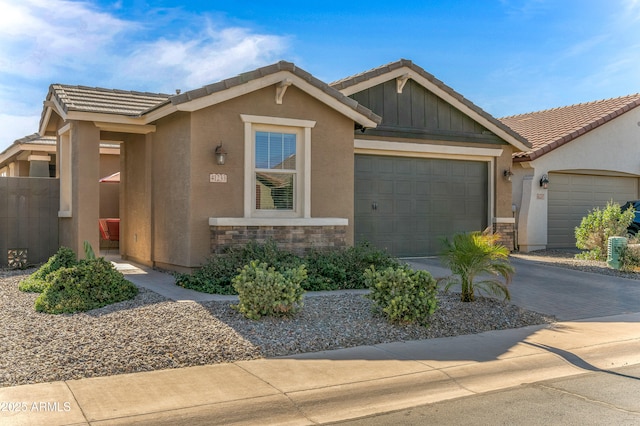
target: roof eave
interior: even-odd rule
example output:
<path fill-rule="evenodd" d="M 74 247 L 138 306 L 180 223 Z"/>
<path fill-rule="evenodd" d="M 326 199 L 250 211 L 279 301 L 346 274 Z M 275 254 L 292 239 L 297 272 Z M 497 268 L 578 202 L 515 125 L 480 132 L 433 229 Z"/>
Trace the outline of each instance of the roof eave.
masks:
<path fill-rule="evenodd" d="M 523 137 L 480 108 L 429 73 L 414 64 L 409 60 L 404 59 L 356 76 L 351 79 L 341 80 L 331 85 L 347 96 L 370 88 L 395 78 L 410 78 L 449 103 L 453 105 L 464 113 L 478 122 L 495 134 L 520 151 L 528 151 L 532 145 Z"/>
<path fill-rule="evenodd" d="M 355 122 L 367 128 L 376 127 L 383 119 L 365 107 L 290 63 L 282 62 L 274 65 L 261 68 L 255 71 L 248 73 L 169 98 L 174 110 L 192 112 L 198 110 L 271 86 L 284 82 L 292 85 L 337 111 L 350 118 Z M 164 106 L 153 112 L 155 119 L 171 113 L 172 109 L 168 106 Z M 274 103 L 276 94 L 274 91 Z"/>

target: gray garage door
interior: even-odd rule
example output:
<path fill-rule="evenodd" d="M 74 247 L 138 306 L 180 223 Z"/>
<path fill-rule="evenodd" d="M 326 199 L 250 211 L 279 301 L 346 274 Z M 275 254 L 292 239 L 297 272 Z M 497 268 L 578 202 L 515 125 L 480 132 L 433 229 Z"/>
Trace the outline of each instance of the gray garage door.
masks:
<path fill-rule="evenodd" d="M 441 249 L 440 237 L 445 236 L 449 237 L 457 232 L 481 230 L 487 227 L 488 205 L 488 162 L 361 155 L 355 155 L 355 242 L 367 241 L 398 256 L 420 256 L 437 254 Z"/>
<path fill-rule="evenodd" d="M 583 217 L 587 215 L 594 207 L 604 207 L 610 199 L 621 204 L 627 201 L 638 199 L 638 178 L 556 173 L 550 173 L 549 178 L 550 182 L 548 192 L 548 248 L 575 248 L 575 227 L 579 225 Z"/>

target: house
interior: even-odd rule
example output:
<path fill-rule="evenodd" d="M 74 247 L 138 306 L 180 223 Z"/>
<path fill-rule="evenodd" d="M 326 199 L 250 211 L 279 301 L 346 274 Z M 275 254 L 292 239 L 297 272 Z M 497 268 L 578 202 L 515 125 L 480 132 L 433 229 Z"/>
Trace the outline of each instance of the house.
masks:
<path fill-rule="evenodd" d="M 0 153 L 0 177 L 56 177 L 56 157 L 56 136 L 41 136 L 36 133 L 17 140 Z M 120 152 L 120 145 L 107 140 L 102 140 L 100 144 L 100 160 L 99 171 L 101 177 L 115 173 L 119 170 L 120 162 L 119 158 Z M 119 217 L 119 196 L 118 185 L 102 184 L 100 188 L 100 217 Z"/>
<path fill-rule="evenodd" d="M 512 213 L 511 184 L 503 175 L 511 166 L 512 153 L 531 149 L 525 139 L 413 63 L 404 59 L 328 85 L 291 63 L 283 61 L 194 90 L 173 95 L 133 92 L 55 84 L 51 86 L 43 108 L 40 135 L 56 137 L 60 184 L 60 243 L 81 252 L 85 239 L 97 247 L 95 227 L 99 217 L 99 147 L 102 140 L 120 145 L 120 254 L 125 258 L 166 269 L 186 271 L 199 266 L 208 256 L 250 240 L 271 238 L 289 249 L 302 252 L 310 248 L 343 247 L 365 239 L 402 257 L 436 253 L 439 238 L 460 231 L 480 230 L 490 226 L 502 233 L 508 245 L 513 246 L 514 218 Z"/>
<path fill-rule="evenodd" d="M 621 203 L 640 198 L 638 179 L 640 175 L 640 162 L 637 155 L 640 139 L 640 94 L 626 96 L 502 118 L 500 121 L 525 137 L 532 143 L 532 148 L 514 154 L 512 171 L 513 197 L 518 219 L 517 229 L 519 250 L 525 252 L 548 248 L 575 248 L 574 229 L 594 207 L 603 207 L 610 201 Z"/>

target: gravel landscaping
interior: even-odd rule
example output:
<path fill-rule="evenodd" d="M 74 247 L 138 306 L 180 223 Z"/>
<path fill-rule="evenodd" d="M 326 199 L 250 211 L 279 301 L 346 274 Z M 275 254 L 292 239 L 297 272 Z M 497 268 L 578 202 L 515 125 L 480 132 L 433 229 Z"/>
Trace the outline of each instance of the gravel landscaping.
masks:
<path fill-rule="evenodd" d="M 488 298 L 479 298 L 476 302 L 463 304 L 455 293 L 440 295 L 438 311 L 431 317 L 429 328 L 416 325 L 391 325 L 383 318 L 372 313 L 370 300 L 353 293 L 306 297 L 303 310 L 293 318 L 264 318 L 258 321 L 247 320 L 229 306 L 229 302 L 173 302 L 151 291 L 142 289 L 134 299 L 84 313 L 57 315 L 37 313 L 34 309 L 35 294 L 19 292 L 17 283 L 33 270 L 20 271 L 0 271 L 0 387 L 25 384 L 219 363 L 388 342 L 460 335 L 553 322 L 554 318 L 521 309 L 513 305 Z M 553 252 L 527 256 L 548 256 L 543 261 L 569 267 L 595 268 L 594 273 L 616 273 L 599 263 L 580 261 Z"/>

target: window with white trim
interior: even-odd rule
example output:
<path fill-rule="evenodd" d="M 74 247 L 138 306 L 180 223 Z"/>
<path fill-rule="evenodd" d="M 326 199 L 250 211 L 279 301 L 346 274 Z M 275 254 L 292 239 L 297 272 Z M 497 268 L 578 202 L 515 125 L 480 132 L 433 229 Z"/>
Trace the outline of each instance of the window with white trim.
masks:
<path fill-rule="evenodd" d="M 298 187 L 297 144 L 298 137 L 297 133 L 290 133 L 260 130 L 255 130 L 254 154 L 255 162 L 255 203 L 254 207 L 256 211 L 267 210 L 290 211 L 294 213 L 297 209 L 297 199 L 296 188 Z"/>
<path fill-rule="evenodd" d="M 310 156 L 311 128 L 315 125 L 314 121 L 269 117 L 240 115 L 245 124 L 245 217 L 310 217 Z"/>

